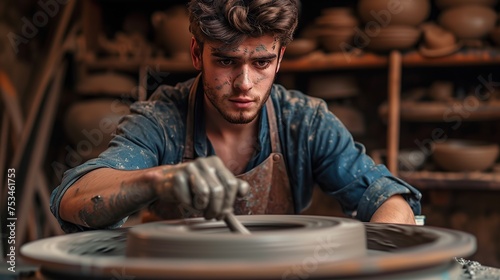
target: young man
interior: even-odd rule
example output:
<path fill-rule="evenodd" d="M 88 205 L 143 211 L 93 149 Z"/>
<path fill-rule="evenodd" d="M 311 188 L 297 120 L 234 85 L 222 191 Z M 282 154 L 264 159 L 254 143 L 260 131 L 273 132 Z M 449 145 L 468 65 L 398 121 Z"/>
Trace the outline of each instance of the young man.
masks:
<path fill-rule="evenodd" d="M 130 214 L 147 207 L 161 218 L 183 218 L 182 209 L 196 209 L 207 219 L 221 219 L 232 210 L 237 214 L 299 214 L 310 202 L 314 185 L 319 185 L 325 193 L 339 199 L 345 213 L 362 221 L 414 224 L 414 214 L 419 214 L 421 195 L 416 189 L 391 175 L 385 166 L 375 164 L 366 154 L 363 146 L 355 142 L 342 124 L 327 108 L 324 102 L 273 83 L 287 45 L 291 40 L 297 24 L 298 9 L 296 0 L 191 0 L 189 6 L 192 33 L 191 54 L 194 67 L 202 73 L 196 78 L 176 85 L 160 87 L 147 102 L 137 102 L 131 106 L 132 114 L 122 120 L 108 149 L 96 159 L 91 160 L 65 173 L 62 183 L 52 194 L 51 209 L 66 232 L 100 228 L 119 227 Z"/>

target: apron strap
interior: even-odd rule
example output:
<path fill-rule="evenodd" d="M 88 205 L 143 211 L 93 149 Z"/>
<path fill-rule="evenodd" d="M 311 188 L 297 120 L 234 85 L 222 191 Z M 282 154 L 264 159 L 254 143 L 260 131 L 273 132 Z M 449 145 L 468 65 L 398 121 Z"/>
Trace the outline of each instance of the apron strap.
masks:
<path fill-rule="evenodd" d="M 271 96 L 270 95 L 266 103 L 266 106 L 268 118 L 269 131 L 271 140 L 272 153 L 281 153 L 281 145 L 279 140 L 279 136 L 277 126 L 277 121 L 275 111 L 272 100 Z"/>
<path fill-rule="evenodd" d="M 187 116 L 186 125 L 186 135 L 184 151 L 183 156 L 183 162 L 190 161 L 194 160 L 194 111 L 197 90 L 199 82 L 201 78 L 201 72 L 195 79 L 191 87 L 189 95 L 188 104 Z"/>

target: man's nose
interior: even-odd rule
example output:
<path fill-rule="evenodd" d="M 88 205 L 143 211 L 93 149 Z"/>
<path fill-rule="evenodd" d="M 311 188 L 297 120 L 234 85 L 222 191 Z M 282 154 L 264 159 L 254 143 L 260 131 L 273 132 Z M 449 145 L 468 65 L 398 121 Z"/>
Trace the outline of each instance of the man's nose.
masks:
<path fill-rule="evenodd" d="M 250 71 L 249 66 L 245 65 L 241 67 L 241 71 L 240 72 L 236 77 L 234 83 L 234 87 L 239 90 L 245 92 L 250 90 L 251 89 L 253 85 L 251 81 L 250 75 Z"/>

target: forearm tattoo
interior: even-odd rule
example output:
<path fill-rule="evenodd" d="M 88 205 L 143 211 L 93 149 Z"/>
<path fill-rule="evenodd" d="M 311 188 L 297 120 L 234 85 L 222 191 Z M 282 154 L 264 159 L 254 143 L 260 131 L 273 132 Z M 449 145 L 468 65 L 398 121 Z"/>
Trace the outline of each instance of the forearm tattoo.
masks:
<path fill-rule="evenodd" d="M 123 219 L 123 218 L 132 214 L 155 200 L 155 196 L 153 191 L 138 184 L 122 183 L 119 192 L 108 197 L 97 195 L 91 198 L 90 199 L 85 207 L 79 211 L 79 218 L 82 223 L 88 227 L 93 228 L 102 228 L 116 223 Z"/>

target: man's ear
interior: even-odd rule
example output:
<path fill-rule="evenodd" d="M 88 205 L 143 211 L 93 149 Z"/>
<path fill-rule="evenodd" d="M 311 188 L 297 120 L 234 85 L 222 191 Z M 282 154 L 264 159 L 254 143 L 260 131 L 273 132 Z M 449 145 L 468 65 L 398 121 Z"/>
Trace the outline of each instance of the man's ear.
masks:
<path fill-rule="evenodd" d="M 282 46 L 284 47 L 281 47 L 280 52 L 278 57 L 278 61 L 276 69 L 276 73 L 278 73 L 282 59 L 286 49 L 286 46 Z"/>
<path fill-rule="evenodd" d="M 201 71 L 202 67 L 202 51 L 199 45 L 194 37 L 193 36 L 191 40 L 190 51 L 193 65 L 195 69 Z"/>

